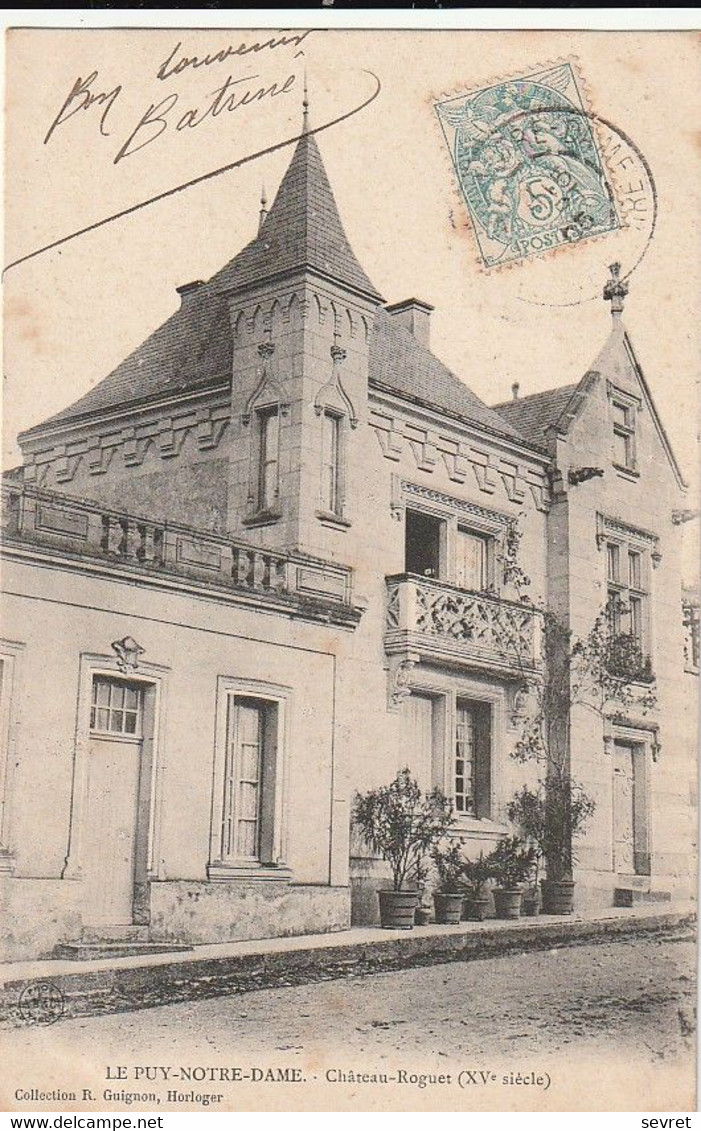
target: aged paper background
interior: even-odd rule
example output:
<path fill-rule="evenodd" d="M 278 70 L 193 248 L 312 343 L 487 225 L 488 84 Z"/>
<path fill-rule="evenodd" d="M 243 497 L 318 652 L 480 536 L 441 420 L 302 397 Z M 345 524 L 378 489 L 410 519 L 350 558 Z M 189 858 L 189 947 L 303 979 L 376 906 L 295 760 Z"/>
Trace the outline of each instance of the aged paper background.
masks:
<path fill-rule="evenodd" d="M 221 63 L 162 81 L 156 72 L 180 41 L 183 54 L 202 55 L 256 36 L 255 32 L 11 30 L 7 35 L 5 263 L 9 265 L 47 244 L 254 152 L 298 136 L 304 69 L 308 74 L 312 128 L 355 109 L 381 84 L 379 96 L 364 110 L 320 134 L 318 140 L 351 245 L 372 279 L 391 302 L 413 294 L 434 304 L 434 350 L 489 403 L 509 399 L 512 380 L 520 380 L 522 394 L 578 380 L 608 328 L 600 298 L 571 303 L 591 277 L 595 295 L 616 252 L 616 237 L 602 238 L 594 252 L 575 245 L 536 262 L 489 274 L 481 269 L 433 109 L 436 99 L 506 77 L 525 75 L 562 58 L 575 59 L 590 109 L 632 138 L 653 172 L 659 209 L 654 237 L 631 281 L 626 321 L 695 502 L 697 471 L 695 380 L 699 354 L 699 42 L 692 33 L 646 33 L 322 31 L 311 33 L 300 46 Z M 174 285 L 210 275 L 255 234 L 262 181 L 271 200 L 293 150 L 288 146 L 19 263 L 5 275 L 4 466 L 20 462 L 15 436 L 87 391 L 175 309 Z M 605 1058 L 589 1064 L 563 1052 L 543 1065 L 554 1081 L 548 1093 L 485 1095 L 484 1107 L 563 1110 L 691 1109 L 692 1065 L 659 1061 L 653 1073 L 618 1058 L 613 1046 Z M 133 1063 L 130 1050 L 80 1042 L 80 1025 L 68 1036 L 61 1025 L 3 1036 L 3 1101 L 10 1104 L 16 1078 L 28 1083 L 41 1064 L 41 1086 L 101 1088 L 107 1063 Z M 241 1088 L 228 1096 L 231 1109 L 465 1108 L 466 1093 L 317 1086 Z M 177 132 L 174 114 L 160 137 L 114 161 L 148 107 L 177 89 L 178 113 L 201 108 L 229 73 L 281 84 L 294 75 L 286 93 Z M 213 1063 L 202 1035 L 195 1042 L 182 1027 L 162 1032 L 152 1063 Z M 97 71 L 93 92 L 120 91 L 112 106 L 100 101 L 57 125 L 47 143 L 45 138 L 75 80 Z M 337 1049 L 310 1047 L 304 1054 L 310 1068 L 344 1056 L 341 1030 Z M 445 1056 L 410 1066 L 426 1073 L 446 1066 Z M 232 1064 L 248 1056 L 232 1037 Z M 271 1047 L 266 1066 L 285 1056 Z M 691 581 L 696 549 L 689 548 Z"/>

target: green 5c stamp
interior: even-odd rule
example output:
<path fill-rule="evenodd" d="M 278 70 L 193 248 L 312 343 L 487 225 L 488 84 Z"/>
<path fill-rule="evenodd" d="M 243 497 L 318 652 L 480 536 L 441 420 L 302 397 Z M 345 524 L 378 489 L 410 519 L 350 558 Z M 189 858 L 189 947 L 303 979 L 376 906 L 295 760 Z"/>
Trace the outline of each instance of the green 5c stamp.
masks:
<path fill-rule="evenodd" d="M 482 261 L 486 267 L 494 267 L 540 255 L 555 248 L 619 230 L 621 222 L 595 133 L 593 118 L 586 110 L 571 63 L 561 63 L 550 69 L 521 79 L 509 80 L 436 103 L 435 107 L 455 169 L 459 186 L 473 225 Z"/>

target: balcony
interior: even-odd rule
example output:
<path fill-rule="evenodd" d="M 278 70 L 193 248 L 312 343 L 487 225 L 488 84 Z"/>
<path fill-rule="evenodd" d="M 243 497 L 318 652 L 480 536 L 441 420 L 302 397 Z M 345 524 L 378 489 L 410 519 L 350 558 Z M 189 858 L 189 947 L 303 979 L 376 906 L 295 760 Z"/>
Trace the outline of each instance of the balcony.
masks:
<path fill-rule="evenodd" d="M 422 660 L 460 668 L 517 677 L 537 672 L 541 665 L 541 617 L 535 609 L 488 594 L 468 591 L 441 581 L 405 574 L 386 577 L 387 593 L 385 636 L 385 651 L 391 655 L 411 655 Z"/>
<path fill-rule="evenodd" d="M 4 480 L 2 487 L 2 545 L 4 557 L 55 559 L 63 567 L 83 572 L 116 575 L 164 588 L 209 592 L 217 598 L 306 619 L 354 627 L 361 612 L 352 605 L 351 568 L 300 554 L 280 553 L 181 525 L 155 521 L 112 510 L 93 502 Z"/>

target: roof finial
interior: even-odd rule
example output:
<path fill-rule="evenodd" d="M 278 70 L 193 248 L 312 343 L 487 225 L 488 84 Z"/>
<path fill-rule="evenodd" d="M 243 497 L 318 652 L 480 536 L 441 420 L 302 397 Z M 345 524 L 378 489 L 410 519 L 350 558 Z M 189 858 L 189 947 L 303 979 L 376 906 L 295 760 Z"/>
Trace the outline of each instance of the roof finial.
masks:
<path fill-rule="evenodd" d="M 611 309 L 614 325 L 620 322 L 620 316 L 624 307 L 624 301 L 629 289 L 626 281 L 620 278 L 621 264 L 616 262 L 609 266 L 610 274 L 610 278 L 606 283 L 603 292 L 603 299 L 611 302 Z"/>
<path fill-rule="evenodd" d="M 267 198 L 264 183 L 262 186 L 260 202 L 261 206 L 259 216 L 259 233 L 268 214 L 267 205 Z"/>
<path fill-rule="evenodd" d="M 302 133 L 304 134 L 308 133 L 309 127 L 309 103 L 308 94 L 307 73 L 305 67 L 304 77 L 303 100 L 303 114 Z"/>
<path fill-rule="evenodd" d="M 520 384 L 518 381 L 514 381 L 511 386 L 512 392 L 512 398 L 514 402 L 519 399 Z"/>

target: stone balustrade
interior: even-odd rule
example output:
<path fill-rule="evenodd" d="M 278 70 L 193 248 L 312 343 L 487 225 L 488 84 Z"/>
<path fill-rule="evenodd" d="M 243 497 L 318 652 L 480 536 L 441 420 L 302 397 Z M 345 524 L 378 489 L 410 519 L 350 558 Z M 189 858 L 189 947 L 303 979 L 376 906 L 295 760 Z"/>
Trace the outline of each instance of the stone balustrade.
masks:
<path fill-rule="evenodd" d="M 314 617 L 358 620 L 357 611 L 352 608 L 351 568 L 302 555 L 286 554 L 236 541 L 225 536 L 121 513 L 96 503 L 4 480 L 2 487 L 2 536 L 5 553 L 16 547 L 58 553 L 65 559 L 100 563 L 140 573 L 171 577 L 290 603 Z"/>
<path fill-rule="evenodd" d="M 441 581 L 410 575 L 395 575 L 386 578 L 387 592 L 385 635 L 385 649 L 388 654 L 411 653 L 426 660 L 492 672 L 497 671 L 517 675 L 535 672 L 541 667 L 541 618 L 537 610 L 519 603 L 505 600 L 491 594 L 468 591 Z"/>

